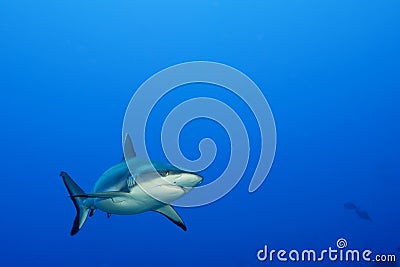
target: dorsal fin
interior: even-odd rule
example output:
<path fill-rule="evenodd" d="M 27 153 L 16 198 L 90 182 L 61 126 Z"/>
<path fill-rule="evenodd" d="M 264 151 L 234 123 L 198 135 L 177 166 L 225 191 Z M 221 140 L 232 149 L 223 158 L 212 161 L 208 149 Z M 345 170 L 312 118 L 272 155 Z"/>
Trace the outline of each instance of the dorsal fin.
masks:
<path fill-rule="evenodd" d="M 126 134 L 124 142 L 123 160 L 126 160 L 131 158 L 136 157 L 136 153 L 134 149 L 132 141 L 129 134 Z"/>

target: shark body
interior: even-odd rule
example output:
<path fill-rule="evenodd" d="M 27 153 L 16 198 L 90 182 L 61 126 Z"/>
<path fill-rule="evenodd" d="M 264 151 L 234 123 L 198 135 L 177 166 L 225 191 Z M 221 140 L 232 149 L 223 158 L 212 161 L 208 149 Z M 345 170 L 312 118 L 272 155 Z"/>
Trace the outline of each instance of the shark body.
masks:
<path fill-rule="evenodd" d="M 121 162 L 113 166 L 103 173 L 95 184 L 91 193 L 85 193 L 72 179 L 67 173 L 62 171 L 60 175 L 68 191 L 77 211 L 77 212 L 70 235 L 75 235 L 82 227 L 88 216 L 92 216 L 97 209 L 106 212 L 109 218 L 111 214 L 128 215 L 137 214 L 149 211 L 155 211 L 161 213 L 185 231 L 187 229 L 185 224 L 178 214 L 173 208 L 170 203 L 186 194 L 196 186 L 202 182 L 203 178 L 198 174 L 179 169 L 168 163 L 152 161 L 136 157 L 136 155 L 129 135 L 127 135 L 124 144 L 124 157 Z"/>

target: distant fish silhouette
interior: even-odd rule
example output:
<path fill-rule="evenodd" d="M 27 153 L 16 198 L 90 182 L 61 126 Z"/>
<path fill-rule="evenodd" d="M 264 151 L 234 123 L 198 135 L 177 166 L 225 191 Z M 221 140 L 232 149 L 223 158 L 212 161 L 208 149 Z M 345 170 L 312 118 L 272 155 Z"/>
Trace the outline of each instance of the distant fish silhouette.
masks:
<path fill-rule="evenodd" d="M 371 217 L 370 217 L 366 211 L 362 210 L 361 210 L 357 208 L 355 211 L 358 216 L 363 219 L 366 220 L 372 221 Z"/>
<path fill-rule="evenodd" d="M 358 216 L 362 219 L 370 221 L 372 221 L 371 217 L 369 215 L 365 210 L 361 210 L 357 205 L 351 202 L 347 202 L 345 203 L 344 204 L 344 208 L 351 210 L 354 210 Z"/>
<path fill-rule="evenodd" d="M 353 210 L 354 208 L 354 210 L 358 208 L 357 207 L 354 203 L 350 202 L 346 202 L 345 204 L 344 202 L 344 207 L 347 209 Z"/>

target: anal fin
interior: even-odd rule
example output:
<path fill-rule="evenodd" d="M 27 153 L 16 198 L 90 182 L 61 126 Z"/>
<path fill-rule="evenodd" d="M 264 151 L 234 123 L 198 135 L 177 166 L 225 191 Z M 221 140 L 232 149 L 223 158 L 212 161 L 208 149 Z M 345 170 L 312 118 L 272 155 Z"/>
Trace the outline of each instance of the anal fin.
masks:
<path fill-rule="evenodd" d="M 90 209 L 89 213 L 89 217 L 92 217 L 94 214 L 96 210 L 97 209 Z"/>

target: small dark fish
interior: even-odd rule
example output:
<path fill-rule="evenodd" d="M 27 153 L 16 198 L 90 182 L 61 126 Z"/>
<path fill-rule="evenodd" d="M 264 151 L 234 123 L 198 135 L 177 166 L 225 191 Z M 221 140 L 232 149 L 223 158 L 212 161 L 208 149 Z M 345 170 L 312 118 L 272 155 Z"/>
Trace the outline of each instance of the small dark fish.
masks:
<path fill-rule="evenodd" d="M 359 217 L 366 220 L 372 221 L 371 217 L 369 216 L 367 212 L 362 210 L 356 209 L 356 212 Z"/>
<path fill-rule="evenodd" d="M 347 209 L 352 209 L 350 210 L 354 209 L 357 209 L 357 207 L 354 203 L 350 202 L 346 202 L 345 204 L 344 202 L 344 207 Z"/>

